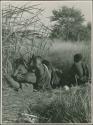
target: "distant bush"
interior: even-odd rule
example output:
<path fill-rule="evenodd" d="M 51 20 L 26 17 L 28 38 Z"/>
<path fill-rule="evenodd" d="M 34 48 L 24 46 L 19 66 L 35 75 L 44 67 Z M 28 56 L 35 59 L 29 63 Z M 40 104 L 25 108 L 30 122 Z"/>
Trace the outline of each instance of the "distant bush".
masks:
<path fill-rule="evenodd" d="M 84 16 L 81 11 L 73 7 L 71 8 L 69 8 L 65 6 L 64 6 L 56 10 L 53 10 L 52 12 L 52 16 L 50 18 L 52 22 L 55 22 L 53 26 L 52 25 L 52 30 L 50 34 L 50 37 L 55 38 L 60 38 L 67 41 L 70 40 L 75 42 L 76 41 L 80 41 L 84 40 L 86 41 L 91 40 L 91 24 L 90 22 L 85 25 L 84 24 L 85 19 Z"/>

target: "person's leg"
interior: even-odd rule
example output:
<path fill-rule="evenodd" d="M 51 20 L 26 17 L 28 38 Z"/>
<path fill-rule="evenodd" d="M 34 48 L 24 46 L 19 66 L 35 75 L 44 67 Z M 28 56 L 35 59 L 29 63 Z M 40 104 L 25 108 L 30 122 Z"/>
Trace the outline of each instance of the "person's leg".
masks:
<path fill-rule="evenodd" d="M 39 88 L 37 83 L 34 83 L 33 85 L 33 89 L 36 90 L 40 89 Z"/>

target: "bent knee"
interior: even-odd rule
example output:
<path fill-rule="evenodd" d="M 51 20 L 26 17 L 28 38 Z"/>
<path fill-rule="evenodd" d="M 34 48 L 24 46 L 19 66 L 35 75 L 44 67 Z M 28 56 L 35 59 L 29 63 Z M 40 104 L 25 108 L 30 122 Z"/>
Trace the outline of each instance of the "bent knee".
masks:
<path fill-rule="evenodd" d="M 11 77 L 12 76 L 7 75 L 6 77 L 8 85 L 13 88 L 17 90 L 20 88 L 20 84 Z"/>

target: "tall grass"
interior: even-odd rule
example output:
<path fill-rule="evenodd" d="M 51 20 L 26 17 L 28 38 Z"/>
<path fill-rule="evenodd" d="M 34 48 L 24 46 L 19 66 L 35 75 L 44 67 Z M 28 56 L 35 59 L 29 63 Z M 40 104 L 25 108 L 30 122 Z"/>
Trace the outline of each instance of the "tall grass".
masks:
<path fill-rule="evenodd" d="M 30 108 L 29 113 L 33 112 L 40 116 L 40 121 L 38 122 L 59 123 L 87 123 L 91 122 L 91 98 L 90 100 L 91 94 L 91 87 L 90 85 L 86 85 L 84 86 L 79 86 L 73 87 L 68 91 L 63 90 L 65 89 L 56 89 L 52 91 L 52 94 L 48 92 L 48 93 L 44 94 L 44 96 L 39 97 L 39 102 L 33 107 L 30 103 L 29 110 Z M 90 66 L 91 59 L 90 55 L 91 51 L 90 44 L 82 42 L 83 43 L 78 42 L 76 43 L 68 42 L 56 41 L 52 47 L 51 48 L 50 54 L 47 58 L 52 62 L 55 67 L 62 68 L 63 72 L 67 74 L 69 69 L 71 66 L 73 62 L 73 55 L 77 53 L 81 53 L 83 56 L 83 61 L 86 62 L 89 68 L 89 69 L 91 73 Z M 49 99 L 47 96 L 47 94 L 51 97 Z"/>
<path fill-rule="evenodd" d="M 70 91 L 66 91 L 63 89 L 58 90 L 56 89 L 51 92 L 53 93 L 47 92 L 48 93 L 43 93 L 43 96 L 39 96 L 39 101 L 37 101 L 37 104 L 33 106 L 33 104 L 30 104 L 29 109 L 28 107 L 28 112 L 29 114 L 33 112 L 36 115 L 40 117 L 39 122 L 48 123 L 87 123 L 91 122 L 91 117 L 90 96 L 90 86 L 86 85 L 85 87 L 74 87 L 69 90 Z"/>
<path fill-rule="evenodd" d="M 52 47 L 51 48 L 49 56 L 47 57 L 52 63 L 55 67 L 62 68 L 62 69 L 66 74 L 73 63 L 73 58 L 74 54 L 79 53 L 81 53 L 83 57 L 83 60 L 88 66 L 91 73 L 91 66 L 90 68 L 91 62 L 91 49 L 90 42 L 88 43 L 84 42 L 86 41 L 80 42 L 73 42 L 73 43 L 69 41 L 54 40 L 54 43 Z"/>
<path fill-rule="evenodd" d="M 79 42 L 75 43 L 58 40 L 58 39 L 54 40 L 55 43 L 54 43 L 52 47 L 52 41 L 47 38 L 49 31 L 47 34 L 48 29 L 40 22 L 38 13 L 39 14 L 41 14 L 42 10 L 43 9 L 35 9 L 39 11 L 33 12 L 33 6 L 29 6 L 29 13 L 31 9 L 31 12 L 29 16 L 31 18 L 26 19 L 26 23 L 24 20 L 24 15 L 26 14 L 22 14 L 26 11 L 27 14 L 27 8 L 26 10 L 23 8 L 27 6 L 24 6 L 21 8 L 19 8 L 9 5 L 9 7 L 4 9 L 2 15 L 4 19 L 3 22 L 3 29 L 4 31 L 2 35 L 3 39 L 2 53 L 3 59 L 2 63 L 3 65 L 3 74 L 6 72 L 11 75 L 13 72 L 14 60 L 18 57 L 24 57 L 24 59 L 28 62 L 30 58 L 31 54 L 35 54 L 40 55 L 44 57 L 47 55 L 47 58 L 52 62 L 55 67 L 62 68 L 63 72 L 67 73 L 69 69 L 73 62 L 73 54 L 81 52 L 84 57 L 85 61 L 89 66 L 90 68 L 90 45 L 84 42 Z M 2 111 L 3 117 L 3 122 L 16 122 L 17 113 L 19 112 L 21 108 L 24 109 L 28 106 L 27 110 L 29 114 L 33 114 L 38 115 L 39 119 L 39 122 L 43 122 L 47 123 L 51 122 L 68 123 L 72 122 L 75 123 L 90 122 L 91 117 L 90 116 L 91 111 L 90 104 L 90 86 L 78 87 L 71 88 L 69 91 L 65 91 L 63 88 L 50 91 L 40 92 L 34 92 L 32 91 L 33 87 L 29 86 L 24 89 L 26 91 L 20 91 L 16 92 L 11 90 L 7 85 L 5 80 L 3 76 L 3 95 L 2 93 L 3 98 L 2 102 L 3 104 L 2 108 L 3 112 Z M 22 32 L 27 30 L 28 26 L 30 26 L 30 28 L 40 34 L 41 34 L 41 38 L 38 39 L 35 35 L 29 36 L 31 35 L 23 34 L 26 32 Z M 15 18 L 13 18 L 12 20 L 13 14 Z M 50 47 L 51 45 L 51 50 L 49 51 Z M 7 14 L 9 15 L 7 19 Z M 33 18 L 33 14 L 34 16 L 36 18 Z M 20 32 L 20 28 L 21 29 L 21 35 Z M 20 16 L 21 13 L 21 18 Z M 9 30 L 4 30 L 7 29 Z"/>
<path fill-rule="evenodd" d="M 23 109 L 27 108 L 28 115 L 29 114 L 33 114 L 38 116 L 39 118 L 39 122 L 42 123 L 89 123 L 91 119 L 91 102 L 90 98 L 91 94 L 90 92 L 91 88 L 90 85 L 82 86 L 78 87 L 72 87 L 69 91 L 65 91 L 63 88 L 57 89 L 51 91 L 39 92 L 32 92 L 32 90 L 30 90 L 30 88 L 25 91 L 16 93 L 13 91 L 9 91 L 11 90 L 7 87 L 6 89 L 6 80 L 5 82 L 3 78 L 3 123 L 4 121 L 11 122 L 16 122 L 15 119 L 16 116 L 20 109 L 24 110 Z M 69 42 L 63 42 L 59 40 L 55 40 L 55 42 L 51 48 L 49 53 L 47 57 L 47 59 L 49 59 L 55 67 L 62 68 L 62 69 L 64 73 L 68 73 L 68 71 L 71 66 L 73 62 L 73 56 L 74 54 L 79 52 L 83 54 L 84 60 L 88 65 L 90 69 L 90 45 L 86 43 L 82 42 L 73 43 Z M 7 101 L 7 105 L 6 103 Z"/>

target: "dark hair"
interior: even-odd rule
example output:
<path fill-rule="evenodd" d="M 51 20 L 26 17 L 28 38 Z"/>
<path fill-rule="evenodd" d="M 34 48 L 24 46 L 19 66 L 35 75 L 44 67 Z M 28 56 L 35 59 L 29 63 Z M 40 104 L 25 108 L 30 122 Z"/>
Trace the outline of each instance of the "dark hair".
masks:
<path fill-rule="evenodd" d="M 50 64 L 50 62 L 49 61 L 44 59 L 44 60 L 41 62 L 47 66 L 51 65 Z"/>
<path fill-rule="evenodd" d="M 75 54 L 74 57 L 74 62 L 78 62 L 82 60 L 82 56 L 79 52 L 78 54 Z"/>
<path fill-rule="evenodd" d="M 15 58 L 14 62 L 17 66 L 21 64 L 24 65 L 24 59 L 21 57 L 16 59 Z"/>
<path fill-rule="evenodd" d="M 42 57 L 40 56 L 33 56 L 32 58 L 34 63 L 36 63 L 36 62 L 38 59 L 41 60 L 42 63 Z"/>

